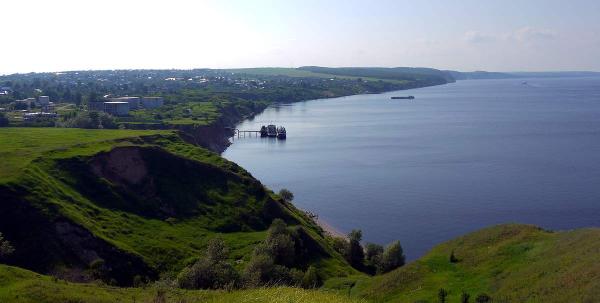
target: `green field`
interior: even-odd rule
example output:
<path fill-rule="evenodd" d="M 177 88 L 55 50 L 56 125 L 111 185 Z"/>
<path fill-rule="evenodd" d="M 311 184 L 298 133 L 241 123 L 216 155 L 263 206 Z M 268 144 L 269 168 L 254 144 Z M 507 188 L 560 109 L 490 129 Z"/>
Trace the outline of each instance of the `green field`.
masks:
<path fill-rule="evenodd" d="M 354 80 L 356 80 L 360 78 L 366 81 L 385 81 L 398 84 L 406 83 L 408 81 L 403 81 L 390 79 L 386 79 L 373 77 L 362 77 L 346 75 L 337 75 L 324 73 L 320 73 L 294 68 L 272 68 L 266 67 L 264 68 L 252 68 L 230 69 L 225 70 L 234 73 L 253 75 L 274 76 L 285 76 L 289 77 L 310 78 L 327 78 L 325 79 L 336 78 Z"/>

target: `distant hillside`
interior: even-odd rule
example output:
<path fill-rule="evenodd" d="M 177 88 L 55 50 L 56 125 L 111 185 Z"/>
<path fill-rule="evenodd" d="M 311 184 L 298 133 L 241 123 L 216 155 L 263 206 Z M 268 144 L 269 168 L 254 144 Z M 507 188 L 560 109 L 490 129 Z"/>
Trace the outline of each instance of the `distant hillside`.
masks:
<path fill-rule="evenodd" d="M 175 274 L 202 255 L 208 241 L 217 236 L 221 237 L 231 249 L 230 259 L 242 269 L 256 245 L 266 238 L 266 230 L 275 218 L 282 218 L 303 240 L 298 242 L 301 260 L 296 263 L 304 269 L 310 265 L 318 265 L 319 274 L 325 279 L 332 276 L 358 273 L 324 241 L 322 230 L 304 213 L 272 193 L 242 168 L 205 149 L 186 143 L 175 133 L 168 131 L 98 130 L 47 128 L 0 128 L 0 144 L 3 162 L 0 172 L 0 230 L 16 249 L 16 253 L 4 260 L 9 264 L 75 281 L 89 281 L 93 265 L 101 260 L 106 267 L 108 278 L 118 285 L 131 285 L 135 275 L 155 279 L 166 273 Z"/>
<path fill-rule="evenodd" d="M 430 85 L 442 84 L 455 81 L 455 79 L 446 72 L 434 69 L 428 68 L 394 67 L 396 68 L 368 67 L 347 67 L 335 68 L 312 66 L 304 66 L 297 69 L 316 73 L 343 76 L 364 77 L 390 80 L 419 82 L 424 84 L 426 83 Z"/>
<path fill-rule="evenodd" d="M 518 76 L 511 74 L 507 73 L 493 72 L 482 71 L 466 72 L 461 72 L 448 70 L 447 72 L 456 80 L 467 80 L 490 79 L 500 79 L 517 78 Z"/>
<path fill-rule="evenodd" d="M 499 79 L 522 78 L 555 78 L 564 77 L 568 78 L 579 77 L 600 77 L 600 72 L 577 71 L 569 72 L 489 72 L 485 71 L 463 72 L 447 70 L 447 73 L 457 80 L 468 80 L 491 79 Z"/>
<path fill-rule="evenodd" d="M 478 294 L 487 294 L 496 302 L 597 302 L 600 297 L 600 229 L 594 228 L 552 233 L 530 225 L 501 225 L 484 229 L 450 241 L 436 247 L 424 257 L 390 273 L 367 280 L 360 281 L 354 290 L 358 294 L 376 302 L 438 302 L 438 292 L 442 287 L 449 292 L 447 302 L 458 302 L 463 291 L 470 294 L 472 303 Z M 449 261 L 453 251 L 457 262 Z"/>

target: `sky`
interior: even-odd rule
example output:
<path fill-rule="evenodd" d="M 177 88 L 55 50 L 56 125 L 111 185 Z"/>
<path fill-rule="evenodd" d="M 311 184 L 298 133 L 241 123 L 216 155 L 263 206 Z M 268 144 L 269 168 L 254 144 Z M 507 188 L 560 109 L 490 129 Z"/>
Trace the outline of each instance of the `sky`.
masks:
<path fill-rule="evenodd" d="M 583 70 L 600 71 L 600 1 L 596 0 L 423 0 L 415 1 L 393 0 L 278 0 L 232 0 L 228 1 L 174 0 L 163 1 L 151 0 L 17 0 L 0 2 L 0 74 L 100 69 L 128 69 L 149 68 L 166 69 L 268 67 L 296 67 L 308 65 L 331 66 L 398 66 L 427 67 L 465 71 L 483 70 L 494 71 L 550 71 Z"/>

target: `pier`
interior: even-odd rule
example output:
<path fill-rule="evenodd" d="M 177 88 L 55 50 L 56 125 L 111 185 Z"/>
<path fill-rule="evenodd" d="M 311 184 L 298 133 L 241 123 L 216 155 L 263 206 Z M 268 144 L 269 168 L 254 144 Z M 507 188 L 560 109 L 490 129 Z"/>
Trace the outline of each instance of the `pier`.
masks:
<path fill-rule="evenodd" d="M 285 127 L 281 126 L 277 127 L 273 124 L 266 126 L 263 125 L 260 130 L 241 130 L 234 128 L 228 128 L 229 130 L 233 130 L 233 138 L 245 138 L 246 136 L 251 137 L 254 135 L 254 137 L 275 137 L 278 139 L 285 140 L 287 136 Z"/>
<path fill-rule="evenodd" d="M 240 138 L 241 137 L 246 137 L 247 133 L 249 137 L 253 137 L 252 136 L 254 133 L 255 137 L 259 137 L 261 132 L 260 130 L 256 131 L 252 130 L 243 130 L 235 129 L 234 132 L 234 137 Z"/>

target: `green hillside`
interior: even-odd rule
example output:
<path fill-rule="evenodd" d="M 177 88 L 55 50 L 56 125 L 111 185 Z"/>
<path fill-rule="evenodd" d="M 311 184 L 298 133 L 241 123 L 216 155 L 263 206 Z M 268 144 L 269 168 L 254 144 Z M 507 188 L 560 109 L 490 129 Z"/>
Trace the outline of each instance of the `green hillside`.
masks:
<path fill-rule="evenodd" d="M 322 278 L 356 273 L 341 256 L 328 247 L 318 226 L 302 212 L 269 191 L 246 171 L 216 154 L 185 142 L 175 133 L 163 131 L 91 130 L 46 128 L 3 128 L 0 133 L 4 162 L 11 163 L 2 172 L 0 184 L 0 230 L 18 251 L 7 259 L 7 263 L 72 280 L 88 281 L 91 264 L 99 260 L 105 262 L 109 277 L 120 285 L 130 285 L 136 275 L 153 279 L 166 273 L 175 274 L 202 255 L 208 241 L 217 236 L 223 239 L 230 248 L 230 260 L 241 269 L 251 256 L 255 246 L 266 238 L 266 230 L 275 218 L 281 218 L 303 238 L 305 260 L 300 266 L 317 265 Z"/>
<path fill-rule="evenodd" d="M 440 245 L 418 260 L 404 267 L 385 275 L 362 281 L 354 290 L 357 294 L 375 302 L 438 302 L 438 292 L 442 287 L 449 293 L 447 302 L 460 302 L 460 297 L 463 291 L 470 294 L 472 303 L 478 294 L 486 293 L 496 302 L 597 302 L 600 297 L 600 229 L 596 228 L 561 232 L 549 232 L 530 225 L 500 225 L 475 232 Z M 457 262 L 450 262 L 450 254 L 454 251 Z"/>

